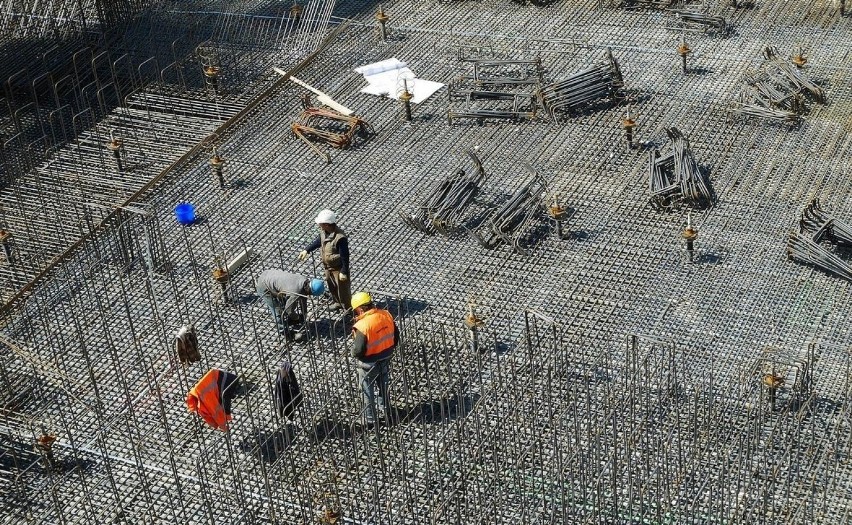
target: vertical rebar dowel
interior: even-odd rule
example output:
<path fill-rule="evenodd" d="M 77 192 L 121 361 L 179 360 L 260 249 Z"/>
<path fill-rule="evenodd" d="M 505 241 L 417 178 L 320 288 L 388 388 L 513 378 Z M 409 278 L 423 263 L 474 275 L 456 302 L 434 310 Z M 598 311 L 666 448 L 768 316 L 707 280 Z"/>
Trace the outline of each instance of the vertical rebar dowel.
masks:
<path fill-rule="evenodd" d="M 380 4 L 376 18 L 379 24 L 382 41 L 386 41 L 387 35 L 386 28 L 386 24 L 389 19 L 389 17 L 383 10 L 382 6 Z"/>
<path fill-rule="evenodd" d="M 479 355 L 479 346 L 478 329 L 484 324 L 482 320 L 476 316 L 473 308 L 473 304 L 469 302 L 468 309 L 468 313 L 466 316 L 464 321 L 469 331 L 470 341 L 470 347 L 473 355 Z"/>
<path fill-rule="evenodd" d="M 8 264 L 12 264 L 13 260 L 13 254 L 11 242 L 12 234 L 6 230 L 0 228 L 0 247 L 2 247 L 3 253 Z"/>
<path fill-rule="evenodd" d="M 34 451 L 39 454 L 42 464 L 43 469 L 47 472 L 53 471 L 57 466 L 53 451 L 53 444 L 57 439 L 55 435 L 48 433 L 43 427 L 40 436 L 35 440 Z"/>
<path fill-rule="evenodd" d="M 214 177 L 218 184 L 219 189 L 225 189 L 225 183 L 223 175 L 223 166 L 225 161 L 218 154 L 215 147 L 213 149 L 213 156 L 209 162 L 211 166 Z"/>
<path fill-rule="evenodd" d="M 218 93 L 218 78 L 220 71 L 220 67 L 213 65 L 208 65 L 203 67 L 203 72 L 205 79 L 207 83 L 212 89 L 214 93 Z"/>
<path fill-rule="evenodd" d="M 400 95 L 400 99 L 403 103 L 404 115 L 404 121 L 412 121 L 411 101 L 413 94 L 408 91 L 407 79 L 403 79 L 404 85 L 404 90 Z"/>
<path fill-rule="evenodd" d="M 684 75 L 687 74 L 687 55 L 692 51 L 688 45 L 685 41 L 685 37 L 682 33 L 680 43 L 677 48 L 677 53 L 681 56 L 682 66 L 682 71 Z"/>
<path fill-rule="evenodd" d="M 770 410 L 774 412 L 776 408 L 777 389 L 783 384 L 783 377 L 777 375 L 773 366 L 772 373 L 764 376 L 763 381 L 768 390 L 768 398 L 770 406 Z"/>
<path fill-rule="evenodd" d="M 111 151 L 116 162 L 118 172 L 123 172 L 122 157 L 121 159 L 122 154 L 123 144 L 122 140 L 115 137 L 113 132 L 111 129 L 109 133 L 110 136 L 110 140 L 107 144 L 107 148 Z"/>
<path fill-rule="evenodd" d="M 633 137 L 634 133 L 634 129 L 636 126 L 636 122 L 631 117 L 630 111 L 630 107 L 628 104 L 627 108 L 626 117 L 622 121 L 622 125 L 625 132 L 625 136 L 630 149 L 634 149 Z"/>
<path fill-rule="evenodd" d="M 687 220 L 687 224 L 685 228 L 681 233 L 681 235 L 686 242 L 686 248 L 689 262 L 694 263 L 694 242 L 697 238 L 698 234 L 698 230 L 691 225 L 691 217 L 688 213 Z"/>
<path fill-rule="evenodd" d="M 292 20 L 297 21 L 301 16 L 304 8 L 294 1 L 293 5 L 290 8 L 290 15 Z"/>
<path fill-rule="evenodd" d="M 553 203 L 548 207 L 547 211 L 555 225 L 556 233 L 558 239 L 562 240 L 566 239 L 563 228 L 563 224 L 567 217 L 568 211 L 560 202 L 558 193 L 554 197 Z"/>

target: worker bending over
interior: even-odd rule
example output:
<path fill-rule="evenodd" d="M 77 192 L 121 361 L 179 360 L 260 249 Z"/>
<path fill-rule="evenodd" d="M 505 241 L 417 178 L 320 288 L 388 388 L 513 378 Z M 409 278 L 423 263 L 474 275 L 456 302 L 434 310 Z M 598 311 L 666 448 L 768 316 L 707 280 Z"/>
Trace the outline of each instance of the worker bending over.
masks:
<path fill-rule="evenodd" d="M 356 316 L 353 328 L 353 338 L 352 355 L 357 361 L 358 366 L 357 370 L 365 406 L 364 410 L 365 420 L 368 427 L 375 425 L 377 415 L 389 416 L 391 410 L 388 387 L 390 359 L 399 341 L 399 332 L 392 316 L 388 311 L 375 307 L 371 296 L 365 292 L 359 292 L 353 296 L 351 304 Z M 378 385 L 378 396 L 374 389 Z"/>
<path fill-rule="evenodd" d="M 333 308 L 346 310 L 351 301 L 351 295 L 349 275 L 349 252 L 348 239 L 345 232 L 337 226 L 338 218 L 336 213 L 327 209 L 321 210 L 315 220 L 321 231 L 317 238 L 302 251 L 299 256 L 300 260 L 304 261 L 310 253 L 321 247 L 321 260 L 325 270 L 325 275 L 328 288 L 335 302 Z"/>
<path fill-rule="evenodd" d="M 319 296 L 324 292 L 325 286 L 322 280 L 288 272 L 278 269 L 270 269 L 262 272 L 256 281 L 257 294 L 265 301 L 275 319 L 278 330 L 284 335 L 287 340 L 302 341 L 305 336 L 301 333 L 293 333 L 289 328 L 289 324 L 300 324 L 304 322 L 307 309 L 307 295 Z"/>

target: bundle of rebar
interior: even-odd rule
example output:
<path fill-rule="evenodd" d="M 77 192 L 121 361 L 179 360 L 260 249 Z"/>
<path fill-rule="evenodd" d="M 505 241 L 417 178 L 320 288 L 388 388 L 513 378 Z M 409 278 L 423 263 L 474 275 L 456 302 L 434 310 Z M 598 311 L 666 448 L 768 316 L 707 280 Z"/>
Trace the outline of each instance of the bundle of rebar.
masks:
<path fill-rule="evenodd" d="M 826 240 L 834 244 L 852 246 L 852 226 L 822 210 L 818 199 L 814 199 L 808 204 L 803 212 L 800 222 L 802 230 L 815 232 L 814 236 L 814 240 L 818 242 Z"/>
<path fill-rule="evenodd" d="M 607 49 L 605 55 L 605 63 L 576 73 L 567 78 L 542 87 L 540 94 L 543 105 L 554 120 L 558 120 L 557 113 L 575 112 L 589 107 L 603 100 L 615 100 L 620 96 L 620 92 L 624 85 L 623 78 L 617 61 L 613 56 L 611 50 Z"/>
<path fill-rule="evenodd" d="M 613 2 L 614 6 L 629 9 L 658 9 L 662 10 L 669 9 L 679 4 L 679 0 L 614 0 Z"/>
<path fill-rule="evenodd" d="M 677 18 L 678 22 L 675 29 L 692 31 L 699 30 L 705 32 L 712 31 L 719 35 L 723 35 L 727 33 L 728 29 L 726 21 L 723 17 L 693 11 L 675 10 L 673 12 Z"/>
<path fill-rule="evenodd" d="M 823 90 L 818 86 L 812 83 L 798 68 L 794 63 L 781 57 L 777 49 L 771 45 L 764 48 L 764 56 L 769 61 L 777 68 L 778 77 L 786 79 L 792 89 L 800 93 L 807 93 L 817 102 L 821 104 L 825 104 L 825 96 Z"/>
<path fill-rule="evenodd" d="M 714 197 L 714 193 L 710 182 L 706 175 L 696 162 L 689 146 L 688 139 L 676 128 L 667 128 L 666 132 L 671 142 L 671 150 L 662 156 L 656 148 L 649 153 L 649 182 L 651 195 L 650 202 L 656 209 L 670 209 L 680 204 L 701 208 L 712 204 Z"/>
<path fill-rule="evenodd" d="M 745 75 L 743 89 L 734 107 L 734 111 L 739 114 L 769 119 L 786 123 L 795 123 L 806 110 L 806 100 L 810 99 L 819 104 L 825 104 L 825 95 L 823 90 L 807 78 L 800 68 L 807 60 L 800 52 L 797 56 L 798 63 L 783 59 L 776 48 L 767 45 L 763 52 L 767 62 L 757 71 Z"/>
<path fill-rule="evenodd" d="M 751 97 L 742 95 L 734 110 L 737 113 L 741 115 L 750 116 L 774 121 L 787 124 L 795 124 L 801 119 L 798 113 L 788 110 L 766 106 L 753 102 L 760 98 L 754 95 Z"/>
<path fill-rule="evenodd" d="M 397 212 L 401 219 L 411 227 L 430 234 L 437 232 L 445 236 L 449 236 L 454 228 L 460 223 L 462 217 L 469 205 L 478 194 L 485 179 L 486 175 L 480 160 L 471 149 L 465 152 L 474 166 L 473 173 L 468 174 L 463 169 L 459 169 L 454 173 L 446 177 L 428 196 L 425 203 L 421 205 L 415 213 Z"/>
<path fill-rule="evenodd" d="M 825 212 L 820 206 L 818 199 L 814 199 L 806 207 L 799 221 L 798 231 L 792 231 L 788 238 L 787 253 L 789 258 L 816 266 L 828 272 L 852 281 L 852 264 L 828 249 L 827 245 L 849 249 L 852 245 L 852 225 Z"/>
<path fill-rule="evenodd" d="M 509 199 L 500 206 L 492 211 L 478 228 L 467 229 L 468 233 L 482 246 L 488 249 L 493 249 L 502 242 L 512 247 L 515 252 L 528 255 L 531 241 L 525 243 L 525 237 L 528 233 L 535 220 L 543 215 L 543 205 L 542 198 L 548 193 L 547 184 L 543 177 L 529 165 L 524 164 L 530 175 L 528 181 L 516 190 Z M 485 228 L 485 232 L 480 234 L 477 230 Z"/>
<path fill-rule="evenodd" d="M 364 139 L 375 133 L 371 125 L 365 120 L 359 117 L 343 115 L 333 110 L 315 107 L 307 107 L 291 126 L 292 132 L 315 152 L 330 163 L 331 158 L 328 152 L 320 148 L 315 144 L 324 144 L 339 149 L 347 149 L 352 145 L 357 137 Z"/>
<path fill-rule="evenodd" d="M 448 111 L 447 116 L 450 123 L 457 119 L 496 120 L 530 120 L 536 118 L 538 107 L 537 87 L 541 84 L 543 71 L 540 59 L 530 60 L 508 60 L 463 58 L 460 49 L 459 60 L 473 67 L 472 73 L 464 73 L 448 87 Z M 451 105 L 460 101 L 464 103 L 463 107 L 459 108 Z"/>

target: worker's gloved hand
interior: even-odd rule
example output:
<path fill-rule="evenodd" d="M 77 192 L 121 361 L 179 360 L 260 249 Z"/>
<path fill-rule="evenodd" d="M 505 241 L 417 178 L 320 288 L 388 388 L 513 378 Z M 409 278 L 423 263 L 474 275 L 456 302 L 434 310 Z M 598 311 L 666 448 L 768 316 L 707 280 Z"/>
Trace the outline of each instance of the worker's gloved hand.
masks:
<path fill-rule="evenodd" d="M 344 282 L 348 281 L 348 279 L 349 279 L 347 274 L 340 273 L 339 276 L 339 281 Z"/>
<path fill-rule="evenodd" d="M 299 256 L 298 256 L 300 261 L 304 261 L 306 260 L 308 256 L 308 252 L 306 250 L 302 250 L 299 254 Z"/>

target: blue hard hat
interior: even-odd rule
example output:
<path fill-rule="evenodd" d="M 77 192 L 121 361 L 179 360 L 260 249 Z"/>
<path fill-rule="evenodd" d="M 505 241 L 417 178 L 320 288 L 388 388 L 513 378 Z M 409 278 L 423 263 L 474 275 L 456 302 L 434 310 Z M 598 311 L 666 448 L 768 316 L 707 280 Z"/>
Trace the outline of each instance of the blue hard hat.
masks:
<path fill-rule="evenodd" d="M 325 289 L 325 285 L 324 281 L 320 279 L 315 278 L 311 280 L 310 285 L 311 292 L 313 296 L 318 296 L 324 293 Z"/>

